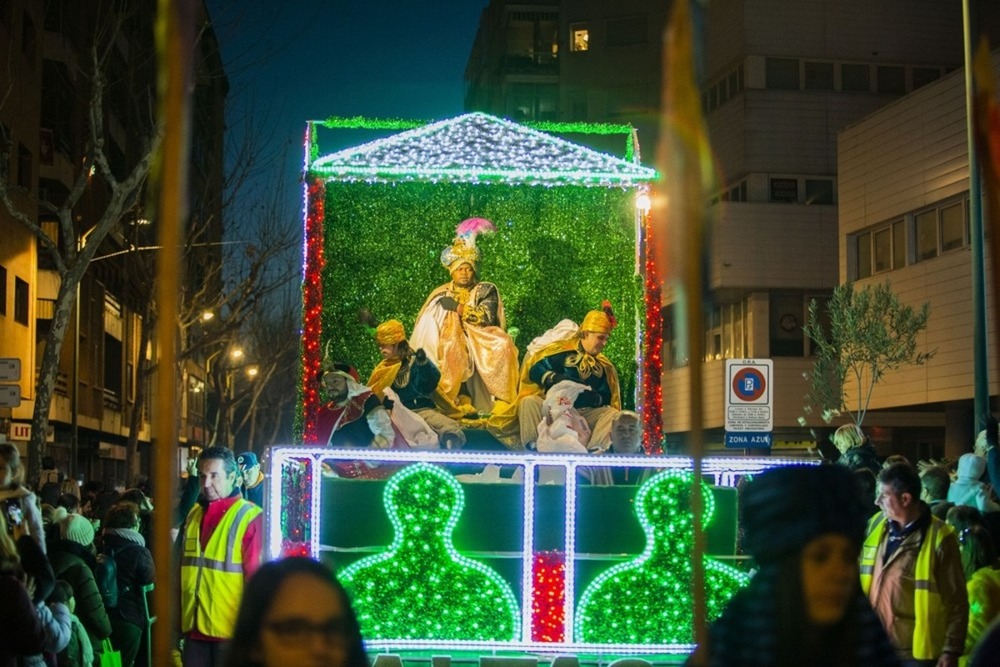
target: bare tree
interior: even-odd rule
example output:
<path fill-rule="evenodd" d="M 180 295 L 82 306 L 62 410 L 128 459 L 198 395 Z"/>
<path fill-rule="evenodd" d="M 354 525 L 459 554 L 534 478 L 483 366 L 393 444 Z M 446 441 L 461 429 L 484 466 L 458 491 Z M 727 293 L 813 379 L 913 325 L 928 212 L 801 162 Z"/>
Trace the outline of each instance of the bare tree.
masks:
<path fill-rule="evenodd" d="M 133 16 L 109 10 L 95 21 L 90 47 L 80 71 L 86 102 L 86 128 L 79 158 L 72 161 L 78 168 L 68 192 L 54 200 L 39 198 L 38 212 L 57 221 L 58 235 L 53 239 L 33 216 L 18 206 L 11 195 L 15 186 L 8 172 L 13 145 L 10 135 L 0 136 L 0 200 L 8 214 L 31 232 L 54 266 L 59 283 L 51 325 L 46 335 L 35 395 L 32 436 L 29 445 L 28 468 L 29 479 L 37 475 L 44 451 L 53 391 L 58 374 L 60 353 L 66 336 L 81 280 L 102 243 L 110 235 L 120 233 L 127 214 L 140 204 L 145 183 L 159 149 L 163 131 L 162 121 L 155 117 L 155 77 L 149 77 L 146 85 L 133 86 L 126 98 L 131 105 L 129 134 L 135 139 L 135 151 L 127 156 L 112 155 L 107 139 L 110 105 L 107 94 L 109 85 L 122 86 L 124 81 L 117 79 L 109 82 L 109 67 L 121 55 L 116 52 L 116 42 L 128 20 L 133 31 L 148 28 L 148 44 L 153 44 L 152 25 L 150 21 L 136 23 Z M 92 226 L 83 229 L 77 221 L 76 209 L 85 196 L 92 202 L 99 202 L 100 211 L 84 223 Z M 135 53 L 130 66 L 136 72 L 152 67 L 151 53 Z"/>

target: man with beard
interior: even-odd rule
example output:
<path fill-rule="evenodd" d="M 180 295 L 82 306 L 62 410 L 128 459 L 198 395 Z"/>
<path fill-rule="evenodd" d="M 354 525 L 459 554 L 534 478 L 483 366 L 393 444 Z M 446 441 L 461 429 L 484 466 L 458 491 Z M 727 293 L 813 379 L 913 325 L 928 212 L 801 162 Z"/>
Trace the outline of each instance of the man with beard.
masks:
<path fill-rule="evenodd" d="M 389 415 L 376 395 L 367 387 L 360 384 L 353 368 L 342 364 L 333 364 L 322 371 L 320 382 L 325 401 L 319 412 L 317 429 L 318 441 L 313 443 L 330 447 L 366 447 L 389 448 L 396 442 L 396 436 Z"/>

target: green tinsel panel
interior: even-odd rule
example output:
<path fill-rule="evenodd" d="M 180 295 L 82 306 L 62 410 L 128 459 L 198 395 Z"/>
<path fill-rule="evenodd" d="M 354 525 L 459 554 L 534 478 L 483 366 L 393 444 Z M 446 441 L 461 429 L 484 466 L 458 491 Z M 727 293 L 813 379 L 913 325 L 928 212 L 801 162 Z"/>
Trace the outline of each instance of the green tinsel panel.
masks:
<path fill-rule="evenodd" d="M 371 335 L 358 320 L 359 309 L 368 308 L 379 322 L 393 318 L 401 320 L 410 333 L 416 316 L 430 291 L 451 278 L 439 260 L 441 251 L 453 240 L 456 226 L 468 217 L 485 217 L 494 223 L 498 232 L 477 239 L 482 256 L 478 278 L 497 284 L 504 303 L 508 330 L 517 329 L 515 341 L 522 357 L 528 343 L 565 317 L 579 323 L 587 311 L 599 307 L 603 299 L 611 300 L 620 323 L 604 352 L 618 368 L 625 406 L 634 407 L 636 317 L 642 306 L 640 283 L 634 275 L 634 193 L 626 190 L 575 186 L 554 187 L 416 183 L 380 184 L 331 182 L 326 185 L 325 218 L 326 241 L 323 281 L 322 346 L 332 339 L 332 355 L 357 367 L 363 382 L 380 358 Z"/>

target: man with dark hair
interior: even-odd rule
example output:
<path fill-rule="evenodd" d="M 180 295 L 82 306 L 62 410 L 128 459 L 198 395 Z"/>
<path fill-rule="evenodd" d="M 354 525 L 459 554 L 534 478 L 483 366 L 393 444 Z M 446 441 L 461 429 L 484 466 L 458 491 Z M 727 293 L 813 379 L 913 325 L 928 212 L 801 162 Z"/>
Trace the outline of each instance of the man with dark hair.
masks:
<path fill-rule="evenodd" d="M 223 447 L 209 447 L 202 452 L 198 460 L 198 472 L 201 495 L 188 514 L 182 527 L 180 536 L 181 630 L 184 635 L 183 665 L 199 667 L 220 664 L 233 630 L 245 580 L 250 577 L 260 564 L 262 547 L 263 521 L 261 509 L 243 498 L 237 486 L 238 467 L 232 451 Z"/>
<path fill-rule="evenodd" d="M 327 359 L 320 377 L 320 386 L 323 403 L 317 416 L 317 442 L 307 443 L 331 447 L 371 447 L 387 449 L 397 443 L 396 433 L 388 413 L 370 388 L 360 384 L 355 368 L 341 364 L 331 364 Z"/>
<path fill-rule="evenodd" d="M 923 491 L 921 497 L 928 505 L 932 514 L 943 521 L 945 520 L 948 510 L 955 504 L 948 501 L 947 497 L 951 481 L 948 471 L 940 465 L 933 465 L 925 469 L 920 476 Z"/>
<path fill-rule="evenodd" d="M 896 647 L 900 657 L 907 665 L 954 667 L 964 649 L 968 618 L 968 601 L 958 542 L 952 528 L 931 514 L 929 507 L 920 499 L 921 482 L 917 469 L 908 463 L 893 463 L 880 471 L 876 503 L 882 511 L 870 520 L 862 550 L 860 567 L 862 587 Z"/>

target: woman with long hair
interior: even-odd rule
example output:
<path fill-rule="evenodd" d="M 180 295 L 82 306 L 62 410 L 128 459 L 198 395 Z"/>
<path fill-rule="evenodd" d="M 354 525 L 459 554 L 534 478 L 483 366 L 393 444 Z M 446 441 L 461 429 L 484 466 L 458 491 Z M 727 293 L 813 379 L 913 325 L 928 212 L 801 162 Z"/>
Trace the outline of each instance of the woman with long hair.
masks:
<path fill-rule="evenodd" d="M 16 541 L 25 534 L 23 525 L 13 526 L 9 532 L 5 513 L 0 512 L 0 598 L 3 602 L 0 606 L 0 666 L 5 667 L 20 664 L 19 658 L 38 655 L 49 647 L 46 622 L 39 616 L 32 598 L 36 586 L 22 566 Z"/>
<path fill-rule="evenodd" d="M 264 564 L 247 583 L 244 591 L 231 643 L 228 667 L 282 667 L 286 665 L 301 667 L 369 667 L 358 623 L 346 592 L 329 568 L 310 558 L 293 557 Z"/>
<path fill-rule="evenodd" d="M 839 667 L 899 665 L 899 660 L 881 624 L 861 590 L 858 560 L 871 507 L 864 499 L 849 469 L 839 465 L 780 467 L 763 472 L 747 485 L 741 499 L 744 549 L 760 567 L 747 588 L 737 592 L 719 618 L 711 625 L 708 646 L 699 648 L 688 663 L 696 666 L 790 667 L 796 665 Z"/>

